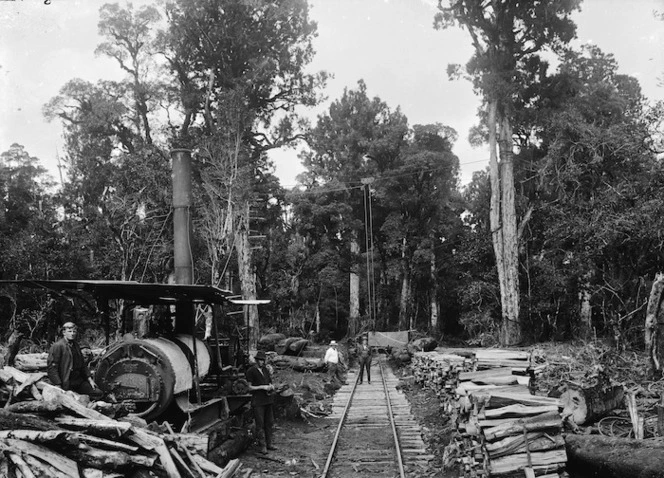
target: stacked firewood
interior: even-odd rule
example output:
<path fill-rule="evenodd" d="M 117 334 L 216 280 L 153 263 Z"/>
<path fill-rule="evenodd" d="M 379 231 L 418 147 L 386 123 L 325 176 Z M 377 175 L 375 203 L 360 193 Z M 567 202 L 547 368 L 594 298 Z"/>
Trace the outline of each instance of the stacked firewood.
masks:
<path fill-rule="evenodd" d="M 477 371 L 459 373 L 456 391 L 457 425 L 459 433 L 447 451 L 448 458 L 455 458 L 461 463 L 465 477 L 498 476 L 522 476 L 551 478 L 563 476 L 567 460 L 562 432 L 561 404 L 558 399 L 534 395 L 530 391 L 528 385 L 530 378 L 542 365 L 534 367 L 528 353 L 485 349 L 476 351 Z"/>
<path fill-rule="evenodd" d="M 475 365 L 474 357 L 465 356 L 452 353 L 443 353 L 435 351 L 428 352 L 415 352 L 412 357 L 411 362 L 411 367 L 416 382 L 423 387 L 433 390 L 440 399 L 445 401 L 446 394 L 453 393 L 457 385 L 459 373 L 474 369 Z"/>
<path fill-rule="evenodd" d="M 86 405 L 85 397 L 71 392 L 66 392 L 43 381 L 44 373 L 29 374 L 12 367 L 4 367 L 0 372 L 0 387 L 9 397 L 0 413 L 0 476 L 15 476 L 19 478 L 45 477 L 66 478 L 79 477 L 102 478 L 132 476 L 153 476 L 173 478 L 186 477 L 232 477 L 240 466 L 239 460 L 232 460 L 223 469 L 207 459 L 208 437 L 203 435 L 176 433 L 167 424 L 149 429 L 138 417 L 127 417 L 116 420 Z M 98 403 L 105 411 L 117 411 L 117 407 L 108 404 Z"/>

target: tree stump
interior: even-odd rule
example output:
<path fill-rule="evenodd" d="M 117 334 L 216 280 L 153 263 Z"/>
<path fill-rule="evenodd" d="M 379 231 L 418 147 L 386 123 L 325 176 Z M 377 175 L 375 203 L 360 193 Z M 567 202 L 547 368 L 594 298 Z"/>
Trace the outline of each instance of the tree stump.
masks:
<path fill-rule="evenodd" d="M 607 380 L 601 377 L 596 385 L 588 387 L 583 387 L 577 384 L 567 383 L 567 389 L 562 395 L 560 399 L 564 409 L 562 415 L 565 418 L 569 417 L 575 424 L 580 425 L 592 422 L 606 415 L 611 411 L 622 404 L 624 396 L 624 387 L 621 385 L 610 385 Z"/>

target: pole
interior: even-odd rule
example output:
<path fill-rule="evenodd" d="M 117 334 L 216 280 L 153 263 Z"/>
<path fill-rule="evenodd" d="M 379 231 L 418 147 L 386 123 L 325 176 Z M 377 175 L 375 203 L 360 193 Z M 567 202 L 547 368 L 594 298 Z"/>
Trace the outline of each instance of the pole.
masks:
<path fill-rule="evenodd" d="M 367 199 L 369 188 L 368 183 L 364 183 L 363 179 L 364 186 L 364 197 L 365 241 L 367 280 L 367 305 L 366 309 L 368 312 L 370 325 L 372 322 L 372 313 L 371 290 L 371 280 L 369 250 L 369 238 L 370 234 L 369 229 L 369 212 L 367 203 Z"/>
<path fill-rule="evenodd" d="M 193 284 L 193 263 L 191 254 L 190 235 L 191 178 L 191 151 L 184 149 L 175 149 L 171 151 L 172 165 L 173 199 L 174 243 L 174 261 L 175 283 L 180 284 Z"/>
<path fill-rule="evenodd" d="M 369 323 L 375 331 L 375 321 L 377 318 L 375 311 L 375 290 L 373 267 L 373 228 L 372 223 L 371 200 L 370 184 L 374 182 L 374 177 L 361 178 L 361 182 L 365 187 L 365 224 L 366 242 L 367 264 L 367 283 L 368 301 L 367 308 L 369 311 Z"/>

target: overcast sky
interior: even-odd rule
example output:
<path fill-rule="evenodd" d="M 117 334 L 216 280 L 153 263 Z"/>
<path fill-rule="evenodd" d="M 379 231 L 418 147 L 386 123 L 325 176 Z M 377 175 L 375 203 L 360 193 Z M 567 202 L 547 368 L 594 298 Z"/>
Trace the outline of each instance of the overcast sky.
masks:
<path fill-rule="evenodd" d="M 436 0 L 310 0 L 312 18 L 318 23 L 318 35 L 314 44 L 317 55 L 310 69 L 314 71 L 324 69 L 334 74 L 326 93 L 330 101 L 339 98 L 345 88 L 355 88 L 358 80 L 364 79 L 370 95 L 379 97 L 393 108 L 400 106 L 412 125 L 438 122 L 455 128 L 460 135 L 455 150 L 462 164 L 462 182 L 468 182 L 473 171 L 485 168 L 487 155 L 484 149 L 472 149 L 467 142 L 468 129 L 474 124 L 478 103 L 467 82 L 447 80 L 446 69 L 448 63 L 465 63 L 472 53 L 467 33 L 460 30 L 435 31 L 432 26 Z M 123 75 L 111 60 L 94 57 L 94 50 L 100 39 L 97 35 L 98 9 L 106 0 L 52 0 L 49 6 L 42 0 L 0 1 L 0 152 L 7 150 L 12 143 L 20 143 L 56 175 L 56 152 L 62 152 L 61 126 L 57 123 L 46 123 L 41 113 L 42 107 L 69 80 L 76 77 L 91 81 L 102 78 L 119 80 Z M 664 0 L 584 0 L 581 12 L 573 15 L 578 27 L 578 43 L 594 42 L 605 52 L 614 54 L 622 72 L 638 78 L 647 97 L 653 100 L 664 100 L 664 87 L 658 87 L 658 78 L 664 77 L 664 22 L 654 18 L 653 11 L 664 12 Z M 278 175 L 286 186 L 295 185 L 295 175 L 303 170 L 294 150 L 274 155 Z M 323 112 L 329 102 L 309 115 Z M 150 2 L 134 0 L 134 7 Z"/>

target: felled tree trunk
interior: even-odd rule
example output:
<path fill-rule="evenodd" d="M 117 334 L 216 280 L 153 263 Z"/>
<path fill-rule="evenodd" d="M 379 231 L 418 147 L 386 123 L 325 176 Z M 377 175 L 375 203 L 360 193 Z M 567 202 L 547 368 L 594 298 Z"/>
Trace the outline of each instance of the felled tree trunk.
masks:
<path fill-rule="evenodd" d="M 568 472 L 580 475 L 607 478 L 664 478 L 664 440 L 660 438 L 644 440 L 640 440 L 593 435 L 566 435 L 565 440 L 568 459 Z"/>
<path fill-rule="evenodd" d="M 664 274 L 658 273 L 655 278 L 651 291 L 646 312 L 645 325 L 645 343 L 651 362 L 651 371 L 654 378 L 658 379 L 662 377 L 664 364 L 664 312 L 661 307 L 662 299 L 662 293 L 664 290 Z"/>
<path fill-rule="evenodd" d="M 247 430 L 238 430 L 232 437 L 225 441 L 220 445 L 209 452 L 208 459 L 212 462 L 220 466 L 226 465 L 232 456 L 237 456 L 249 447 L 251 440 L 251 438 Z"/>
<path fill-rule="evenodd" d="M 579 425 L 592 422 L 606 415 L 611 411 L 621 405 L 624 397 L 624 387 L 621 385 L 611 385 L 605 380 L 599 380 L 597 384 L 591 387 L 585 388 L 575 384 L 569 383 L 567 389 L 562 395 L 560 399 L 564 408 L 563 417 L 570 417 L 573 422 Z"/>
<path fill-rule="evenodd" d="M 297 339 L 289 344 L 287 353 L 294 355 L 300 355 L 302 351 L 306 348 L 309 343 L 308 339 L 299 338 L 301 339 Z"/>
<path fill-rule="evenodd" d="M 264 350 L 270 351 L 274 351 L 277 344 L 282 340 L 286 339 L 286 335 L 279 333 L 271 333 L 273 334 L 268 334 L 261 337 L 258 343 L 259 346 Z"/>
<path fill-rule="evenodd" d="M 296 357 L 283 355 L 279 355 L 271 359 L 270 362 L 275 368 L 290 368 L 298 372 L 309 371 L 322 371 L 324 367 L 322 359 L 316 358 Z"/>

